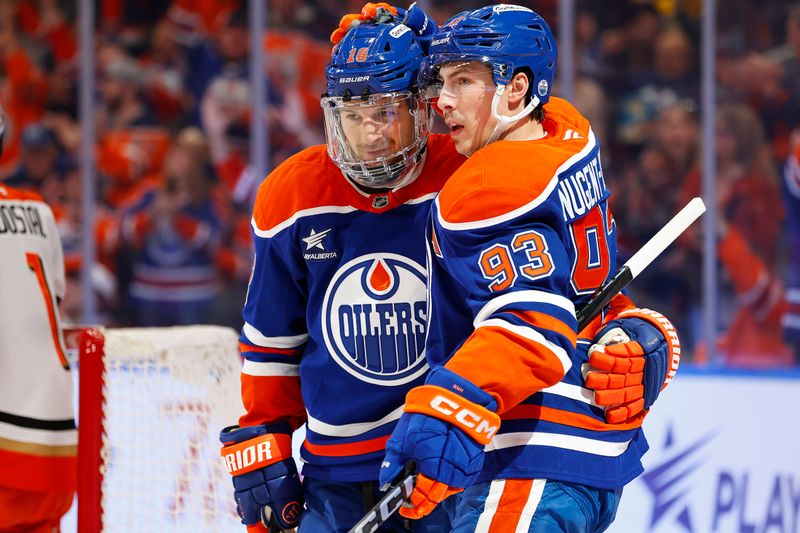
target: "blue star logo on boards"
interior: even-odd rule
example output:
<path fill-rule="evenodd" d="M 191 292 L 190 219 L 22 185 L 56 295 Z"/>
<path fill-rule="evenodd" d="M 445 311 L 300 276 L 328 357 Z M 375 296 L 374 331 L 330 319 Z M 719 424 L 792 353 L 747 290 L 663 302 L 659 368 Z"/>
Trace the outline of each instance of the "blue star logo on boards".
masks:
<path fill-rule="evenodd" d="M 710 433 L 685 448 L 677 449 L 671 425 L 667 430 L 663 451 L 666 458 L 659 463 L 648 468 L 642 476 L 642 480 L 653 497 L 653 507 L 649 527 L 652 531 L 665 517 L 670 509 L 677 509 L 669 514 L 689 533 L 693 533 L 697 531 L 694 527 L 688 496 L 691 486 L 689 478 L 691 474 L 697 471 L 703 462 L 698 452 L 716 436 Z"/>

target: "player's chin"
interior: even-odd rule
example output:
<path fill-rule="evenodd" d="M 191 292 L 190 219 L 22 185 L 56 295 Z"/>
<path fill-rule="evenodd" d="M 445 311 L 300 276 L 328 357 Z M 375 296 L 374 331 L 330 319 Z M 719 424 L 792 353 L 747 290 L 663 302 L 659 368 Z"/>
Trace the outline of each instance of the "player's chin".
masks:
<path fill-rule="evenodd" d="M 457 152 L 463 156 L 468 157 L 472 155 L 476 150 L 473 144 L 462 138 L 463 139 L 454 139 L 454 145 Z"/>

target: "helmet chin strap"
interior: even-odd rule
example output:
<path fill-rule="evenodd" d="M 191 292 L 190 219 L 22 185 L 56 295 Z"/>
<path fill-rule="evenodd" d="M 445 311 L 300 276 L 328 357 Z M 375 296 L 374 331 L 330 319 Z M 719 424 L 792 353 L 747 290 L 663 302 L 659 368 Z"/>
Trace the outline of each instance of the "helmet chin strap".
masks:
<path fill-rule="evenodd" d="M 516 122 L 528 116 L 539 103 L 539 99 L 534 93 L 530 102 L 519 112 L 512 116 L 499 115 L 498 108 L 500 100 L 505 91 L 506 84 L 497 84 L 495 93 L 492 100 L 492 116 L 497 122 L 492 133 L 483 145 L 485 146 L 495 141 Z"/>

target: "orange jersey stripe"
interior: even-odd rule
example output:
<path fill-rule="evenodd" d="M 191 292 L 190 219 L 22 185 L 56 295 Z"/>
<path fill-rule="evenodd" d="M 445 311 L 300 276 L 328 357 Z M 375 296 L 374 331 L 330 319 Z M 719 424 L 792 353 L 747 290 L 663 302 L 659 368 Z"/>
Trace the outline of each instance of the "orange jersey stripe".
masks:
<path fill-rule="evenodd" d="M 576 347 L 577 337 L 576 332 L 564 322 L 544 313 L 533 311 L 511 311 L 510 314 L 518 317 L 532 326 L 556 332 L 569 340 L 573 347 Z"/>
<path fill-rule="evenodd" d="M 473 333 L 448 362 L 445 367 L 475 384 L 485 391 L 493 395 L 498 401 L 498 414 L 503 413 L 536 392 L 559 382 L 565 376 L 561 360 L 549 347 L 500 327 L 492 326 L 484 326 L 476 329 Z"/>
<path fill-rule="evenodd" d="M 324 456 L 339 457 L 360 455 L 383 450 L 390 436 L 388 435 L 383 437 L 359 442 L 340 444 L 320 445 L 322 444 L 312 444 L 307 440 L 302 444 L 308 451 L 315 455 Z"/>
<path fill-rule="evenodd" d="M 3 473 L 0 485 L 19 489 L 39 492 L 60 491 L 72 491 L 76 488 L 77 468 L 77 459 L 75 455 L 69 456 L 41 456 L 4 450 L 0 450 L 0 469 Z"/>
<path fill-rule="evenodd" d="M 301 392 L 299 376 L 253 376 L 242 374 L 241 379 L 242 400 L 246 413 L 239 418 L 239 426 L 245 427 L 280 421 L 287 421 L 294 430 L 305 422 L 306 414 Z"/>
<path fill-rule="evenodd" d="M 273 354 L 279 355 L 294 356 L 298 355 L 299 351 L 295 349 L 284 349 L 264 347 L 247 344 L 240 342 L 239 345 L 239 349 L 241 353 L 250 352 Z"/>
<path fill-rule="evenodd" d="M 530 494 L 533 487 L 534 479 L 507 479 L 504 484 L 503 489 L 498 505 L 491 522 L 488 533 L 505 533 L 516 529 L 517 523 L 515 522 L 509 523 L 509 519 L 515 516 L 520 516 L 524 508 L 530 497 Z"/>
<path fill-rule="evenodd" d="M 586 415 L 549 407 L 534 405 L 520 404 L 509 410 L 501 416 L 501 420 L 528 419 L 540 420 L 557 423 L 573 427 L 597 431 L 612 431 L 634 429 L 640 427 L 647 412 L 641 412 L 627 422 L 613 425 Z"/>
<path fill-rule="evenodd" d="M 43 198 L 36 192 L 13 188 L 0 184 L 0 200 L 19 200 L 38 201 L 43 202 Z"/>

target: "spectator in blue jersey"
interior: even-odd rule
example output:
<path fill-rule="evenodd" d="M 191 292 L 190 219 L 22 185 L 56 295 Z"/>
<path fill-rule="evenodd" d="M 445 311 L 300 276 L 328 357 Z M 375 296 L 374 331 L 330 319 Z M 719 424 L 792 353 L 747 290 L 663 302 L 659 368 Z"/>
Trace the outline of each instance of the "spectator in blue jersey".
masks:
<path fill-rule="evenodd" d="M 416 79 L 428 40 L 434 24 L 418 9 L 396 10 L 385 4 L 367 4 L 362 14 L 346 16 L 331 38 L 336 44 L 327 70 L 327 94 L 322 98 L 328 145 L 310 147 L 279 165 L 260 186 L 252 218 L 256 257 L 243 314 L 245 322 L 239 344 L 243 355 L 242 396 L 247 413 L 221 434 L 223 460 L 231 473 L 240 516 L 250 531 L 296 527 L 303 531 L 348 531 L 380 496 L 378 480 L 386 442 L 401 416 L 406 393 L 424 384 L 427 367 L 423 345 L 429 317 L 426 311 L 425 230 L 432 201 L 448 177 L 465 161 L 447 135 L 429 133 L 432 113 L 417 91 Z M 385 531 L 451 531 L 448 509 L 440 507 L 418 521 L 408 523 L 396 515 L 383 525 Z M 304 477 L 301 485 L 289 447 L 291 433 L 305 422 L 306 434 L 300 450 Z M 257 461 L 248 465 L 238 458 L 252 452 Z M 271 457 L 257 452 L 269 446 Z"/>
<path fill-rule="evenodd" d="M 557 45 L 545 20 L 525 6 L 497 5 L 460 13 L 449 20 L 433 37 L 427 61 L 421 68 L 422 92 L 436 101 L 458 152 L 469 158 L 448 180 L 434 202 L 427 228 L 429 294 L 425 351 L 431 369 L 424 382 L 408 391 L 403 413 L 387 443 L 387 453 L 381 466 L 380 483 L 392 482 L 411 460 L 419 470 L 414 491 L 400 515 L 418 519 L 445 506 L 450 509 L 452 531 L 603 531 L 613 521 L 623 486 L 642 472 L 641 457 L 648 448 L 640 424 L 662 388 L 673 379 L 680 357 L 680 344 L 673 325 L 659 313 L 636 308 L 625 296 L 617 295 L 601 317 L 579 332 L 575 310 L 616 271 L 616 230 L 599 156 L 599 144 L 588 122 L 569 102 L 551 96 Z M 603 405 L 619 402 L 623 405 L 604 410 Z"/>
<path fill-rule="evenodd" d="M 785 298 L 789 306 L 782 319 L 785 340 L 794 350 L 796 364 L 800 364 L 800 131 L 796 131 L 794 135 L 794 141 L 793 151 L 784 167 L 783 195 L 787 216 L 787 224 L 789 259 L 786 272 L 786 287 Z"/>
<path fill-rule="evenodd" d="M 8 186 L 36 192 L 42 195 L 49 204 L 53 205 L 57 203 L 61 195 L 63 178 L 71 166 L 69 159 L 61 154 L 56 137 L 52 131 L 40 123 L 33 123 L 24 129 L 21 136 L 22 156 L 19 165 L 15 171 L 2 182 Z"/>
<path fill-rule="evenodd" d="M 128 292 L 137 325 L 150 326 L 208 323 L 211 315 L 213 301 L 218 289 L 217 269 L 214 260 L 220 244 L 221 221 L 210 194 L 211 187 L 205 164 L 209 157 L 202 155 L 204 138 L 197 128 L 188 128 L 180 133 L 166 156 L 160 186 L 147 191 L 123 214 L 121 222 L 121 236 L 131 268 Z"/>

